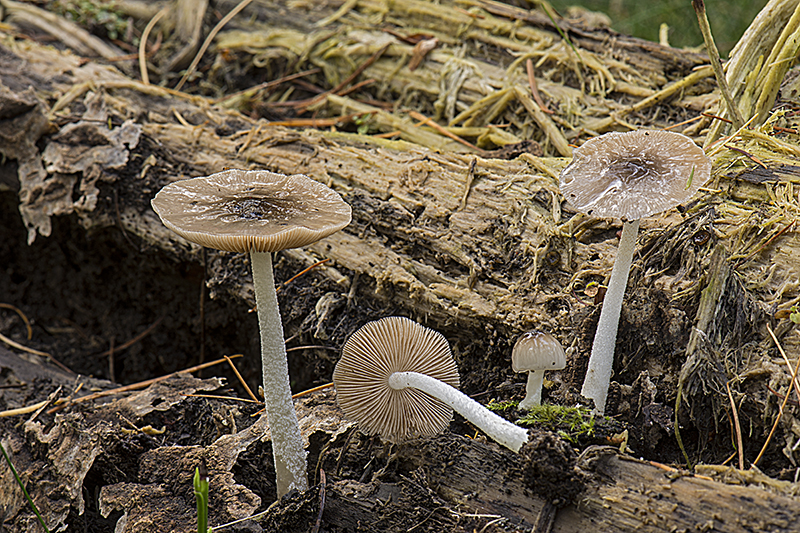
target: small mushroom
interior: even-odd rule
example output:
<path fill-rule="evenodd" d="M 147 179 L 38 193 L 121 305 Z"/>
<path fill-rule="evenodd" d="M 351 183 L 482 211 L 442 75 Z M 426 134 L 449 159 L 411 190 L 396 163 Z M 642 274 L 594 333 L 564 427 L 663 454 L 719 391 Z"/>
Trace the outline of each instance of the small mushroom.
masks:
<path fill-rule="evenodd" d="M 526 430 L 509 422 L 457 390 L 459 383 L 458 372 L 447 341 L 441 334 L 403 317 L 388 317 L 366 324 L 348 338 L 333 374 L 337 395 L 337 402 L 347 417 L 357 422 L 368 434 L 379 434 L 389 442 L 399 442 L 417 437 L 437 434 L 447 426 L 455 410 L 497 442 L 517 453 L 528 437 Z"/>
<path fill-rule="evenodd" d="M 541 396 L 544 374 L 545 370 L 559 370 L 566 367 L 566 357 L 562 346 L 552 335 L 539 331 L 532 331 L 521 336 L 516 342 L 512 352 L 512 368 L 515 373 L 528 372 L 528 378 L 526 388 L 526 396 L 518 405 L 519 409 L 528 410 L 541 404 Z"/>
<path fill-rule="evenodd" d="M 152 201 L 153 208 L 167 227 L 188 240 L 207 247 L 234 252 L 249 252 L 253 276 L 261 340 L 263 385 L 267 418 L 270 427 L 277 478 L 277 491 L 279 498 L 292 489 L 307 490 L 305 453 L 297 419 L 292 402 L 283 332 L 273 276 L 271 252 L 305 246 L 340 230 L 351 221 L 351 209 L 335 191 L 303 175 L 288 176 L 265 171 L 229 170 L 208 176 L 179 181 L 165 186 Z"/>
<path fill-rule="evenodd" d="M 640 219 L 666 210 L 690 199 L 710 177 L 711 162 L 700 147 L 684 135 L 667 131 L 640 131 L 624 133 L 609 133 L 589 140 L 573 152 L 573 160 L 560 174 L 560 189 L 566 200 L 579 211 L 595 216 L 621 218 L 623 222 L 623 230 L 603 305 L 581 394 L 594 400 L 596 413 L 603 414 L 612 371 L 618 325 L 622 302 L 632 261 Z"/>

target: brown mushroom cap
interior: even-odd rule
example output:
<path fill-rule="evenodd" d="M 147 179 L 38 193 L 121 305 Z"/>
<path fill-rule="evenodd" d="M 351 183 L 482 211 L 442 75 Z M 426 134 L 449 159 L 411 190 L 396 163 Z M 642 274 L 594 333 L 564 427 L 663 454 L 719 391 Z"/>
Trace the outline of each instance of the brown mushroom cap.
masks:
<path fill-rule="evenodd" d="M 512 368 L 514 372 L 524 372 L 538 370 L 558 370 L 566 367 L 566 358 L 564 350 L 560 343 L 550 334 L 539 331 L 531 331 L 521 336 L 517 341 L 512 351 Z"/>
<path fill-rule="evenodd" d="M 412 438 L 437 434 L 447 426 L 452 418 L 453 410 L 439 400 L 414 388 L 395 390 L 388 383 L 389 376 L 395 372 L 417 372 L 437 379 L 455 388 L 459 387 L 459 375 L 447 341 L 441 334 L 404 317 L 388 317 L 367 324 L 352 334 L 343 347 L 343 353 L 333 373 L 338 403 L 348 418 L 357 421 L 362 429 L 369 434 L 379 434 L 389 442 L 398 442 Z"/>
<path fill-rule="evenodd" d="M 304 175 L 285 175 L 264 171 L 229 170 L 208 176 L 178 181 L 164 187 L 150 203 L 166 227 L 188 240 L 209 248 L 235 252 L 271 252 L 300 247 L 317 241 L 347 226 L 351 219 L 351 208 L 336 192 Z"/>
<path fill-rule="evenodd" d="M 710 177 L 711 162 L 704 152 L 688 136 L 668 131 L 651 131 L 642 130 L 624 133 L 608 133 L 589 140 L 573 152 L 573 160 L 560 174 L 560 189 L 567 201 L 581 212 L 600 217 L 613 217 L 631 221 L 664 211 L 691 198 Z"/>

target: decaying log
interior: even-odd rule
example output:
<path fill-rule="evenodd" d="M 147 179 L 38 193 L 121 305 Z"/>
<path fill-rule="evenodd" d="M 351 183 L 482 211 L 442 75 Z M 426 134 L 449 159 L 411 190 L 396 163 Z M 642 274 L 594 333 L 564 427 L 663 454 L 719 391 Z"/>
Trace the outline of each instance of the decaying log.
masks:
<path fill-rule="evenodd" d="M 3 79 L 8 87 L 28 87 L 57 100 L 52 106 L 19 92 L 7 100 L 9 106 L 24 106 L 27 111 L 5 120 L 19 138 L 6 142 L 4 152 L 19 156 L 21 212 L 29 230 L 29 240 L 48 235 L 50 216 L 78 213 L 87 229 L 117 225 L 159 248 L 183 258 L 199 258 L 199 249 L 166 230 L 149 207 L 149 198 L 168 181 L 216 172 L 220 168 L 250 166 L 288 173 L 303 172 L 339 189 L 354 207 L 354 222 L 349 229 L 301 251 L 287 251 L 287 255 L 311 264 L 309 253 L 333 259 L 337 265 L 370 280 L 374 293 L 437 323 L 457 322 L 474 328 L 488 323 L 518 332 L 537 322 L 557 330 L 560 318 L 544 308 L 551 302 L 573 306 L 570 296 L 576 281 L 574 273 L 587 269 L 599 273 L 610 268 L 614 243 L 571 238 L 570 234 L 590 231 L 597 221 L 565 216 L 556 176 L 567 161 L 526 155 L 512 161 L 489 159 L 467 154 L 437 153 L 407 143 L 313 130 L 299 131 L 253 123 L 240 116 L 209 107 L 203 99 L 179 96 L 161 88 L 130 80 L 110 68 L 82 62 L 74 56 L 26 43 L 16 43 L 4 51 Z M 42 159 L 29 149 L 44 133 L 41 121 L 56 121 L 71 106 L 77 109 L 70 117 L 82 127 L 64 129 L 49 142 Z M 220 272 L 213 272 L 208 285 L 252 302 L 248 280 L 221 280 Z M 798 260 L 795 248 L 770 258 L 776 269 L 771 285 L 780 286 Z M 76 156 L 76 145 L 82 154 L 93 149 L 86 141 L 91 136 L 108 137 L 102 159 L 96 151 L 89 157 Z M 674 215 L 645 220 L 644 229 L 654 229 L 682 220 Z M 108 120 L 138 117 L 139 123 L 127 123 L 105 130 Z M 347 291 L 348 280 L 331 268 L 322 268 Z M 725 186 L 734 195 L 751 186 L 733 180 Z M 780 189 L 791 175 L 772 174 Z M 19 131 L 21 121 L 39 125 Z M 70 192 L 76 189 L 82 193 L 76 201 Z M 703 201 L 713 205 L 713 196 Z"/>
<path fill-rule="evenodd" d="M 507 363 L 505 349 L 519 332 L 535 327 L 551 330 L 573 343 L 570 385 L 578 382 L 591 333 L 589 282 L 601 283 L 612 268 L 616 223 L 575 214 L 558 193 L 557 176 L 567 159 L 526 154 L 503 161 L 418 127 L 408 118 L 375 111 L 374 106 L 332 94 L 323 99 L 328 113 L 373 115 L 408 139 L 430 139 L 429 146 L 337 131 L 295 130 L 251 119 L 202 98 L 133 80 L 116 69 L 3 33 L 0 54 L 0 193 L 16 192 L 29 243 L 49 236 L 53 217 L 76 216 L 88 233 L 114 226 L 173 259 L 200 264 L 202 251 L 164 228 L 148 201 L 165 183 L 235 167 L 308 174 L 338 190 L 353 207 L 354 219 L 349 228 L 305 249 L 282 252 L 284 257 L 305 266 L 330 258 L 319 270 L 334 284 L 337 301 L 354 299 L 422 320 L 439 329 L 458 347 L 475 342 L 482 354 L 460 362 L 467 381 L 491 349 L 493 368 Z M 718 282 L 707 271 L 713 249 L 721 249 L 741 292 L 710 320 L 731 320 L 720 335 L 749 323 L 748 345 L 736 352 L 720 337 L 706 350 L 719 356 L 728 379 L 738 378 L 756 392 L 746 398 L 754 421 L 778 409 L 766 388 L 769 383 L 787 393 L 789 379 L 762 326 L 798 301 L 796 219 L 800 214 L 795 143 L 753 129 L 741 133 L 733 150 L 722 144 L 710 152 L 716 163 L 713 187 L 685 210 L 643 220 L 642 254 L 631 279 L 632 311 L 624 316 L 618 372 L 629 382 L 650 383 L 649 371 L 664 389 L 674 390 L 702 290 Z M 524 531 L 548 521 L 554 501 L 541 495 L 543 475 L 530 458 L 552 449 L 554 437 L 545 435 L 521 457 L 493 445 L 450 434 L 373 455 L 369 439 L 349 436 L 328 392 L 303 400 L 299 411 L 316 415 L 304 425 L 312 455 L 329 475 L 322 523 L 334 527 L 380 531 L 482 530 L 490 522 Z M 578 458 L 565 449 L 558 455 L 570 497 L 559 497 L 553 531 L 791 530 L 798 519 L 792 487 L 738 472 L 740 487 L 665 469 L 604 449 L 589 449 Z M 173 396 L 169 408 L 205 408 L 223 417 L 185 454 L 178 470 L 160 475 L 160 465 L 178 463 L 166 448 L 136 432 L 142 464 L 128 465 L 118 484 L 104 480 L 98 511 L 116 521 L 125 513 L 130 531 L 150 523 L 144 502 L 170 501 L 159 527 L 180 532 L 191 528 L 190 460 L 211 456 L 226 444 L 219 473 L 221 520 L 244 517 L 271 493 L 241 486 L 230 472 L 240 455 L 256 466 L 269 452 L 249 427 L 219 443 L 227 423 L 219 408 Z M 668 84 L 690 76 L 694 84 L 706 79 L 700 56 L 563 24 L 580 46 L 600 52 L 609 40 L 618 44 L 610 69 L 593 58 L 587 88 L 603 95 L 585 99 L 582 91 L 543 83 L 543 87 L 590 110 L 594 104 L 605 110 L 590 123 L 601 132 L 669 97 Z M 551 22 L 478 1 L 498 19 L 469 15 L 451 7 L 442 28 L 501 25 L 505 33 L 476 40 L 512 50 L 525 46 L 507 35 L 516 31 L 559 60 L 574 61 L 564 43 L 554 40 Z M 207 284 L 213 294 L 254 304 L 245 256 L 209 252 Z M 548 155 L 566 155 L 580 128 L 556 127 L 519 87 L 512 88 L 520 106 L 533 115 L 513 134 L 537 136 Z M 42 492 L 63 462 L 43 460 L 56 444 L 35 420 L 29 432 L 4 441 L 32 476 L 42 464 Z M 319 512 L 318 488 L 275 505 L 265 520 L 285 530 L 307 531 Z M 479 62 L 490 82 L 465 81 L 459 88 L 466 108 L 500 91 L 506 72 L 483 57 Z M 68 477 L 69 495 L 52 514 L 60 522 L 77 515 L 82 506 L 80 485 L 92 466 L 84 463 Z M 435 113 L 439 97 L 447 120 L 447 87 L 435 88 L 423 78 L 403 78 L 422 94 L 420 108 Z M 387 76 L 412 46 L 397 43 L 365 75 Z M 276 7 L 269 22 L 302 34 L 315 24 Z M 800 333 L 784 320 L 776 330 L 788 353 L 799 353 Z M 409 2 L 408 16 L 431 20 L 439 3 Z M 701 109 L 716 98 L 710 90 L 680 104 L 683 111 Z M 451 49 L 433 54 L 425 69 L 443 69 L 455 60 Z M 110 443 L 123 422 L 85 426 Z M 52 422 L 68 436 L 69 425 L 93 422 L 68 413 Z M 389 3 L 368 0 L 359 16 L 380 14 Z M 639 76 L 670 64 L 679 72 L 672 78 Z M 314 20 L 334 15 L 335 2 L 323 6 Z M 634 49 L 640 73 L 621 60 Z M 128 418 L 140 430 L 151 411 Z M 39 464 L 24 454 L 36 439 Z M 6 476 L 2 478 L 3 494 L 18 494 Z M 362 471 L 368 475 L 341 475 L 340 466 Z M 629 397 L 623 413 L 643 408 Z M 164 443 L 191 447 L 173 434 Z M 565 138 L 543 138 L 543 132 L 556 130 Z M 369 41 L 360 53 L 370 56 L 376 43 Z M 23 501 L 13 500 L 15 512 L 26 513 Z M 661 393 L 660 402 L 673 402 L 674 392 Z M 351 32 L 348 50 L 360 48 Z M 793 430 L 787 421 L 787 449 Z M 239 50 L 228 33 L 230 50 Z"/>
<path fill-rule="evenodd" d="M 472 531 L 493 522 L 497 530 L 526 532 L 542 520 L 543 513 L 553 512 L 553 532 L 609 531 L 626 532 L 717 530 L 729 532 L 768 531 L 776 533 L 795 531 L 800 512 L 796 502 L 797 485 L 726 467 L 707 467 L 696 475 L 629 457 L 610 447 L 590 447 L 579 456 L 562 440 L 550 433 L 535 430 L 519 455 L 492 443 L 451 433 L 390 447 L 360 434 L 335 405 L 335 390 L 316 392 L 297 401 L 298 416 L 315 473 L 317 464 L 326 472 L 325 501 L 321 517 L 326 530 L 377 532 L 424 531 Z M 221 386 L 219 380 L 199 380 L 182 374 L 141 391 L 78 405 L 57 417 L 48 428 L 31 414 L 20 436 L 4 436 L 2 441 L 52 529 L 62 524 L 76 524 L 78 507 L 118 520 L 118 532 L 155 529 L 179 532 L 195 531 L 191 476 L 197 463 L 207 464 L 211 481 L 211 524 L 249 517 L 262 499 L 275 499 L 265 419 L 246 416 L 257 407 L 231 408 L 230 402 L 189 396 L 193 391 L 209 393 Z M 320 514 L 319 484 L 306 493 L 293 495 L 270 507 L 258 521 L 246 521 L 234 531 L 308 531 Z M 0 487 L 9 516 L 18 516 L 10 532 L 34 528 L 35 519 L 18 496 L 13 476 L 2 475 Z M 33 384 L 47 373 L 0 348 L 0 366 L 6 374 Z M 178 443 L 181 432 L 192 426 L 203 429 L 193 436 L 209 443 Z M 75 386 L 75 379 L 62 373 L 50 372 L 51 385 Z M 87 485 L 99 489 L 87 502 L 81 488 Z M 254 492 L 248 468 L 264 482 Z M 65 456 L 64 448 L 82 448 L 86 453 Z M 54 482 L 67 494 L 47 492 Z M 132 452 L 140 456 L 134 464 L 124 457 Z M 99 476 L 107 479 L 105 485 L 97 486 Z M 113 482 L 116 477 L 138 481 Z"/>

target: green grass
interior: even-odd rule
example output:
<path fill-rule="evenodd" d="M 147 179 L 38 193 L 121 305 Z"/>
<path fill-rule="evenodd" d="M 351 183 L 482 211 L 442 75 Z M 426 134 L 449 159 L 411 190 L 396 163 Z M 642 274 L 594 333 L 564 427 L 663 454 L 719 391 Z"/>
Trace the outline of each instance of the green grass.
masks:
<path fill-rule="evenodd" d="M 577 5 L 607 14 L 612 19 L 612 28 L 622 33 L 658 42 L 659 28 L 663 22 L 670 26 L 669 39 L 671 45 L 677 47 L 695 47 L 703 44 L 703 40 L 697 24 L 697 19 L 690 0 L 658 0 L 652 1 L 630 0 L 552 0 L 551 5 L 561 14 L 565 16 L 567 7 Z M 766 4 L 766 0 L 706 0 L 705 5 L 711 28 L 721 55 L 725 57 L 757 14 Z"/>

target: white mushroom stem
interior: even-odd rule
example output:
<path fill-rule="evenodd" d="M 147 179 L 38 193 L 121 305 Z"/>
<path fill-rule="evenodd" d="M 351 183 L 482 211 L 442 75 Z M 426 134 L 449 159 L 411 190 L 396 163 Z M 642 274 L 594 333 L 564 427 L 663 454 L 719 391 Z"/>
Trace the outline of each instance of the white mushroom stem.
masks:
<path fill-rule="evenodd" d="M 541 397 L 543 382 L 544 370 L 531 370 L 529 373 L 526 388 L 526 397 L 518 404 L 518 408 L 524 410 L 529 410 L 532 408 L 541 404 Z"/>
<path fill-rule="evenodd" d="M 267 421 L 269 425 L 277 480 L 277 494 L 279 499 L 292 489 L 307 491 L 306 456 L 291 393 L 281 317 L 279 310 L 273 275 L 271 253 L 250 252 L 261 340 L 263 387 L 265 400 Z"/>
<path fill-rule="evenodd" d="M 639 220 L 630 222 L 624 222 L 619 247 L 605 296 L 588 365 L 587 373 L 583 384 L 581 394 L 585 397 L 594 400 L 596 413 L 603 415 L 613 366 L 616 340 L 621 308 L 634 252 L 639 225 Z"/>
<path fill-rule="evenodd" d="M 500 417 L 453 387 L 427 375 L 415 372 L 395 372 L 389 376 L 388 383 L 394 390 L 401 390 L 405 388 L 413 388 L 424 392 L 442 401 L 464 417 L 498 443 L 518 453 L 521 446 L 528 440 L 528 431 Z"/>

